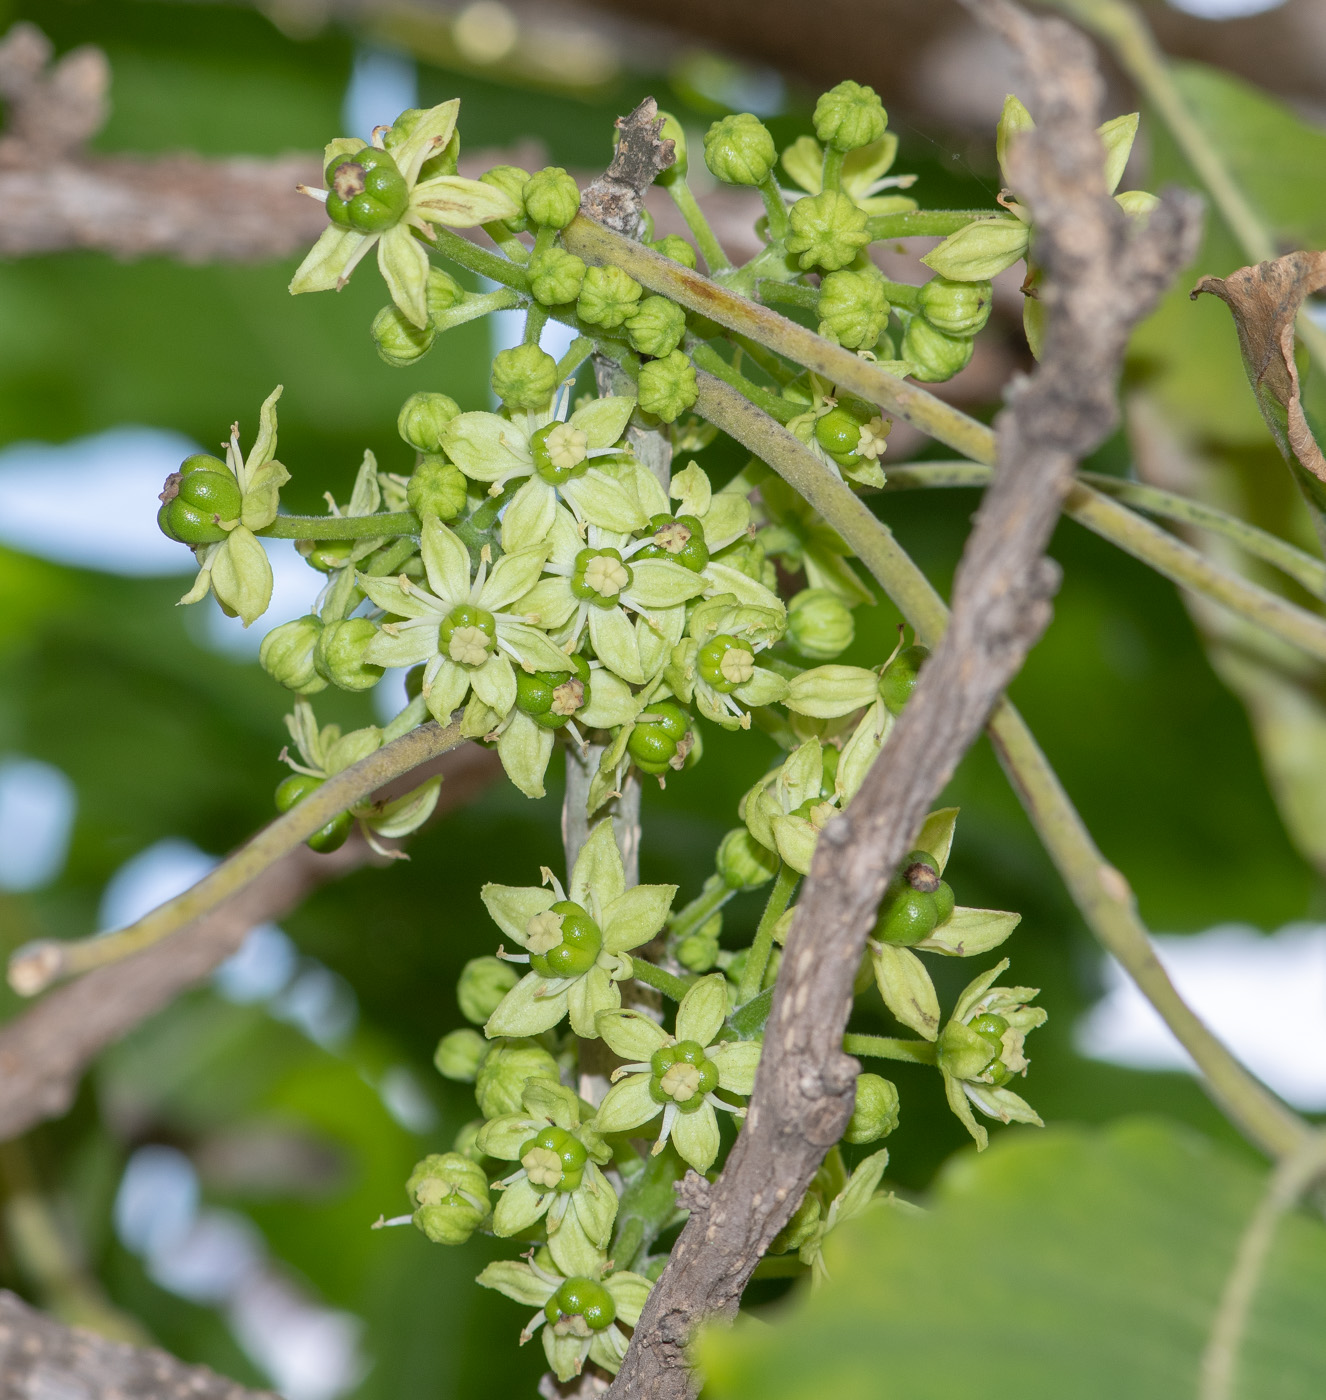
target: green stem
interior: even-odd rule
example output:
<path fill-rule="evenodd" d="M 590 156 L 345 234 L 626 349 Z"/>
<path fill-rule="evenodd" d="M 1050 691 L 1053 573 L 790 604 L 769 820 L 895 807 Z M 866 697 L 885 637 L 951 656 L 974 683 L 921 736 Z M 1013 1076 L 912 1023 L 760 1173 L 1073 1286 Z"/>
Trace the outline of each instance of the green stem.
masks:
<path fill-rule="evenodd" d="M 800 877 L 798 872 L 785 863 L 781 863 L 753 941 L 749 949 L 736 994 L 737 1005 L 742 1006 L 752 1000 L 761 990 L 772 951 L 775 926 L 786 910 Z"/>
<path fill-rule="evenodd" d="M 718 875 L 712 875 L 706 882 L 701 894 L 684 907 L 673 920 L 669 928 L 669 944 L 673 947 L 683 939 L 702 928 L 736 893 Z"/>
<path fill-rule="evenodd" d="M 519 239 L 498 221 L 482 224 L 482 229 L 507 258 L 516 263 L 523 264 L 528 260 L 529 251 Z"/>
<path fill-rule="evenodd" d="M 509 260 L 476 245 L 445 228 L 438 226 L 433 241 L 433 247 L 447 258 L 461 266 L 492 281 L 521 292 L 528 292 L 528 279 L 524 271 Z"/>
<path fill-rule="evenodd" d="M 630 955 L 633 977 L 660 992 L 675 1001 L 680 1002 L 689 989 L 689 984 L 681 979 L 636 955 Z"/>
<path fill-rule="evenodd" d="M 753 383 L 730 364 L 710 345 L 698 341 L 690 347 L 691 358 L 695 365 L 727 383 L 778 421 L 785 423 L 805 412 L 804 407 L 790 403 L 767 389 Z"/>
<path fill-rule="evenodd" d="M 752 1279 L 768 1279 L 801 1278 L 810 1272 L 809 1267 L 801 1263 L 798 1254 L 791 1253 L 764 1257 L 759 1261 L 752 1275 Z"/>
<path fill-rule="evenodd" d="M 626 1180 L 618 1208 L 610 1254 L 619 1270 L 631 1270 L 640 1264 L 658 1235 L 676 1218 L 678 1210 L 674 1187 L 685 1171 L 685 1165 L 670 1146 L 659 1153 L 647 1155 L 640 1169 Z"/>
<path fill-rule="evenodd" d="M 523 344 L 538 346 L 543 328 L 548 318 L 548 309 L 536 301 L 532 301 L 527 309 L 523 338 Z"/>
<path fill-rule="evenodd" d="M 557 365 L 557 377 L 559 384 L 575 373 L 579 368 L 594 352 L 595 344 L 591 337 L 580 335 L 572 342 Z"/>
<path fill-rule="evenodd" d="M 841 189 L 841 179 L 845 153 L 830 145 L 824 148 L 822 167 L 822 191 L 837 191 Z"/>
<path fill-rule="evenodd" d="M 1205 503 L 1142 483 L 1093 472 L 1081 472 L 1078 479 L 1093 489 L 1153 515 L 1202 528 L 1230 540 L 1254 556 L 1272 564 L 1315 596 L 1326 598 L 1326 564 L 1276 536 Z M 885 491 L 938 487 L 977 487 L 989 484 L 991 469 L 978 464 L 958 461 L 911 463 L 889 469 Z"/>
<path fill-rule="evenodd" d="M 845 1053 L 860 1057 L 877 1058 L 935 1066 L 937 1062 L 937 1045 L 931 1041 L 898 1039 L 864 1034 L 846 1034 L 843 1040 L 843 1048 Z"/>
<path fill-rule="evenodd" d="M 1009 217 L 998 210 L 982 209 L 963 210 L 914 210 L 871 216 L 866 223 L 872 242 L 915 236 L 946 236 L 958 231 L 974 221 Z"/>
<path fill-rule="evenodd" d="M 1199 1066 L 1209 1092 L 1236 1126 L 1271 1156 L 1280 1157 L 1297 1148 L 1309 1130 L 1299 1118 L 1257 1081 L 1182 1001 L 1154 951 L 1125 878 L 1104 859 L 1023 719 L 1006 699 L 999 700 L 987 729 L 1013 786 L 1080 911 L 1102 945 L 1117 958 Z M 721 382 L 702 374 L 696 410 L 778 472 L 840 533 L 926 645 L 933 648 L 943 636 L 948 620 L 947 608 L 922 572 L 860 500 L 792 435 Z"/>
<path fill-rule="evenodd" d="M 408 510 L 360 517 L 348 516 L 279 516 L 268 526 L 254 532 L 261 536 L 286 539 L 326 541 L 384 536 L 418 535 L 422 526 L 418 516 Z"/>
<path fill-rule="evenodd" d="M 458 718 L 445 728 L 434 722 L 424 724 L 329 779 L 251 839 L 184 893 L 162 904 L 124 930 L 68 942 L 45 940 L 22 947 L 9 960 L 10 985 L 22 995 L 34 995 L 61 978 L 114 962 L 138 952 L 213 911 L 342 812 L 358 804 L 387 783 L 463 743 Z"/>
<path fill-rule="evenodd" d="M 696 200 L 684 176 L 677 174 L 665 184 L 669 194 L 684 220 L 711 275 L 732 266 Z"/>
<path fill-rule="evenodd" d="M 757 299 L 763 303 L 778 302 L 814 312 L 818 311 L 819 289 L 803 284 L 783 282 L 775 279 L 767 278 L 758 280 L 755 290 Z"/>
<path fill-rule="evenodd" d="M 760 193 L 767 213 L 769 242 L 779 243 L 785 240 L 790 230 L 790 222 L 786 204 L 781 191 L 771 170 L 759 187 Z"/>
<path fill-rule="evenodd" d="M 368 567 L 362 571 L 368 575 L 385 577 L 394 574 L 416 552 L 417 546 L 414 537 L 406 537 L 397 541 L 395 545 L 380 551 L 368 563 Z"/>
<path fill-rule="evenodd" d="M 739 349 L 769 375 L 777 384 L 784 385 L 796 377 L 796 371 L 775 354 L 756 341 L 734 332 L 729 332 L 728 337 Z"/>
<path fill-rule="evenodd" d="M 908 310 L 918 310 L 920 306 L 920 287 L 910 284 L 895 282 L 886 278 L 879 278 L 887 298 L 892 306 L 900 306 Z"/>

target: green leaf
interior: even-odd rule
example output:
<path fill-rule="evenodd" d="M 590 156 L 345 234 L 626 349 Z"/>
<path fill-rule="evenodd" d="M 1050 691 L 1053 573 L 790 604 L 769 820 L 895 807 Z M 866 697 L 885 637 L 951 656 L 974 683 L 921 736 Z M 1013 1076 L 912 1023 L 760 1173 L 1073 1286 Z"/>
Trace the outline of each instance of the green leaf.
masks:
<path fill-rule="evenodd" d="M 835 1231 L 825 1253 L 830 1283 L 781 1313 L 776 1330 L 750 1320 L 706 1333 L 699 1348 L 712 1400 L 820 1400 L 833 1395 L 885 1400 L 943 1400 L 972 1393 L 1013 1400 L 1167 1400 L 1197 1394 L 1198 1365 L 1241 1233 L 1264 1187 L 1264 1173 L 1196 1136 L 1162 1123 L 1133 1121 L 1102 1130 L 1055 1128 L 1043 1134 L 1009 1134 L 984 1156 L 960 1155 L 942 1177 L 931 1211 L 915 1216 L 877 1206 Z M 1298 1214 L 1282 1222 L 1254 1303 L 1233 1393 L 1236 1400 L 1319 1396 L 1326 1367 L 1326 1330 L 1320 1326 L 1320 1300 L 1326 1290 L 1326 1228 Z M 1003 1261 L 994 1274 L 976 1261 Z"/>

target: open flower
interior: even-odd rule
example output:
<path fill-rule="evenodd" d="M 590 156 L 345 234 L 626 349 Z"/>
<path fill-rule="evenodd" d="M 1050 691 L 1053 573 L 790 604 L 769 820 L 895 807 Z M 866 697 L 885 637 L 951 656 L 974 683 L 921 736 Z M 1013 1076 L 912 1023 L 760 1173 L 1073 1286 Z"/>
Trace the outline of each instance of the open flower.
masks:
<path fill-rule="evenodd" d="M 526 951 L 520 954 L 498 953 L 510 961 L 529 962 L 531 970 L 504 998 L 485 1026 L 487 1036 L 533 1036 L 550 1029 L 569 1013 L 574 1033 L 585 1038 L 597 1037 L 597 1012 L 621 1006 L 617 983 L 633 975 L 629 950 L 648 942 L 665 923 L 677 887 L 672 885 L 638 885 L 628 891 L 611 820 L 604 820 L 590 834 L 571 871 L 568 890 L 544 867 L 544 888 L 486 884 L 481 892 L 486 908 L 504 934 Z"/>
<path fill-rule="evenodd" d="M 493 1216 L 493 1231 L 500 1236 L 516 1235 L 544 1219 L 552 1259 L 565 1274 L 593 1274 L 603 1256 L 617 1211 L 617 1196 L 599 1168 L 612 1154 L 594 1130 L 581 1126 L 582 1104 L 571 1090 L 547 1078 L 529 1079 L 522 1095 L 523 1112 L 496 1117 L 483 1126 L 475 1144 L 487 1156 L 519 1162 L 519 1169 L 495 1185 L 503 1190 Z"/>
<path fill-rule="evenodd" d="M 706 581 L 689 569 L 666 558 L 632 558 L 632 536 L 589 524 L 578 529 L 569 512 L 559 507 L 549 537 L 551 556 L 544 565 L 545 576 L 524 600 L 525 609 L 571 653 L 587 631 L 596 657 L 611 671 L 631 684 L 642 685 L 659 673 L 685 630 L 685 602 L 706 591 Z"/>
<path fill-rule="evenodd" d="M 626 1271 L 610 1272 L 603 1260 L 595 1270 L 571 1278 L 559 1272 L 547 1252 L 528 1253 L 526 1262 L 500 1261 L 487 1265 L 476 1281 L 520 1303 L 539 1308 L 520 1335 L 522 1346 L 543 1326 L 543 1344 L 549 1364 L 561 1382 L 571 1381 L 582 1372 L 586 1358 L 615 1375 L 624 1357 L 628 1339 L 617 1323 L 636 1326 L 652 1284 L 646 1277 Z"/>
<path fill-rule="evenodd" d="M 971 1113 L 973 1103 L 984 1114 L 1005 1123 L 1014 1121 L 1043 1126 L 1041 1118 L 1019 1095 L 1004 1087 L 1013 1076 L 1026 1074 L 1029 1064 L 1024 1052 L 1026 1034 L 1046 1021 L 1048 1012 L 1025 1004 L 1038 994 L 1038 989 L 1023 987 L 1002 988 L 992 985 L 1010 965 L 1008 958 L 970 983 L 959 998 L 952 1017 L 939 1036 L 938 1062 L 950 1108 L 964 1124 L 982 1151 L 988 1143 L 988 1134 Z"/>
<path fill-rule="evenodd" d="M 520 214 L 512 198 L 495 186 L 449 173 L 419 180 L 424 162 L 445 151 L 454 136 L 460 101 L 455 99 L 427 110 L 403 114 L 392 128 L 375 128 L 371 144 L 352 138 L 337 138 L 325 148 L 324 165 L 328 189 L 299 188 L 327 205 L 333 224 L 319 238 L 294 275 L 289 287 L 292 294 L 341 289 L 361 259 L 376 245 L 379 266 L 395 304 L 407 319 L 420 328 L 428 326 L 427 287 L 429 262 L 415 231 L 431 238 L 434 224 L 465 228 Z"/>
<path fill-rule="evenodd" d="M 359 583 L 369 598 L 396 620 L 384 622 L 365 652 L 365 659 L 378 666 L 407 667 L 425 662 L 422 692 L 431 715 L 445 725 L 472 688 L 477 698 L 500 718 L 516 704 L 516 681 L 512 659 L 528 672 L 550 670 L 565 662 L 564 654 L 537 628 L 506 608 L 527 593 L 539 575 L 546 552 L 541 548 L 503 556 L 491 569 L 486 546 L 475 569 L 466 545 L 435 517 L 429 515 L 422 526 L 421 551 L 431 593 L 402 574 L 397 579 L 360 574 Z"/>
<path fill-rule="evenodd" d="M 899 139 L 890 131 L 877 140 L 847 152 L 843 160 L 840 178 L 842 190 L 868 215 L 908 211 L 916 208 L 916 201 L 908 196 L 884 194 L 887 189 L 908 189 L 917 179 L 916 175 L 886 175 L 896 157 Z M 813 137 L 804 134 L 783 151 L 782 162 L 785 171 L 805 193 L 814 196 L 822 192 L 823 150 Z M 802 194 L 785 192 L 790 200 L 802 198 Z"/>
<path fill-rule="evenodd" d="M 756 656 L 775 642 L 785 631 L 786 614 L 781 604 L 775 609 L 740 602 L 734 594 L 724 594 L 706 600 L 693 609 L 688 623 L 688 638 L 676 647 L 664 677 L 679 699 L 688 704 L 694 702 L 701 714 L 728 729 L 750 728 L 749 709 L 773 704 L 786 699 L 789 685 L 780 675 L 756 664 Z"/>
<path fill-rule="evenodd" d="M 487 412 L 463 413 L 447 424 L 441 435 L 444 451 L 468 478 L 489 484 L 490 495 L 498 495 L 511 480 L 529 477 L 503 511 L 502 541 L 505 551 L 521 550 L 550 537 L 559 496 L 580 520 L 614 531 L 629 532 L 646 525 L 646 515 L 634 493 L 618 479 L 592 466 L 593 459 L 615 454 L 636 399 L 620 395 L 594 399 L 567 416 L 572 382 L 568 380 L 559 390 L 549 409 L 515 412 L 510 418 Z"/>
<path fill-rule="evenodd" d="M 661 1129 L 653 1150 L 657 1154 L 670 1137 L 681 1157 L 700 1173 L 709 1170 L 721 1146 L 716 1108 L 741 1116 L 745 1111 L 717 1096 L 717 1090 L 743 1096 L 751 1094 L 761 1049 L 759 1042 L 731 1040 L 713 1044 L 724 1024 L 728 1006 L 725 977 L 718 973 L 699 980 L 686 994 L 678 1008 L 673 1036 L 644 1014 L 629 1010 L 606 1011 L 598 1016 L 599 1033 L 613 1051 L 629 1061 L 614 1072 L 614 1082 L 600 1106 L 593 1124 L 600 1133 L 629 1132 L 662 1114 Z"/>

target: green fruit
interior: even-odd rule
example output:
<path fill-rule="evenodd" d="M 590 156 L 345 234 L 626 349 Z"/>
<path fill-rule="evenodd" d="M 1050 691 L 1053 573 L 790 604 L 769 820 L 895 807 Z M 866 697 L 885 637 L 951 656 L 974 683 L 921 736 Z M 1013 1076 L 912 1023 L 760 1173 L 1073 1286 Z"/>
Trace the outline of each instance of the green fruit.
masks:
<path fill-rule="evenodd" d="M 158 526 L 170 537 L 192 545 L 217 542 L 226 538 L 227 533 L 218 522 L 239 519 L 242 503 L 242 495 L 237 481 L 223 461 L 203 454 L 195 454 L 182 462 L 180 470 L 167 478 L 160 496 L 162 505 L 158 513 Z"/>
<path fill-rule="evenodd" d="M 409 190 L 392 156 L 388 152 L 369 146 L 359 151 L 336 156 L 326 167 L 326 179 L 329 191 L 326 206 L 329 217 L 338 225 L 366 234 L 383 232 L 398 223 L 408 204 Z"/>
<path fill-rule="evenodd" d="M 341 540 L 299 542 L 307 545 L 307 550 L 301 548 L 300 552 L 310 565 L 321 572 L 328 573 L 344 567 L 349 563 L 355 541 Z"/>
<path fill-rule="evenodd" d="M 314 851 L 320 853 L 331 853 L 343 845 L 349 836 L 353 826 L 353 818 L 351 813 L 347 811 L 340 814 L 309 838 L 306 844 Z"/>
<path fill-rule="evenodd" d="M 520 1160 L 536 1190 L 553 1189 L 566 1194 L 580 1188 L 588 1158 L 584 1146 L 568 1131 L 556 1126 L 548 1126 L 525 1142 L 520 1149 Z M 557 1167 L 553 1168 L 549 1152 L 557 1158 Z"/>
<path fill-rule="evenodd" d="M 890 884 L 879 910 L 872 936 L 880 942 L 900 946 L 912 946 L 922 941 L 932 932 L 938 921 L 936 905 L 933 894 L 914 889 L 904 880 L 896 880 Z"/>
<path fill-rule="evenodd" d="M 751 679 L 754 671 L 753 650 L 750 644 L 729 635 L 721 634 L 712 638 L 697 650 L 697 667 L 700 677 L 720 694 L 730 694 Z"/>
<path fill-rule="evenodd" d="M 633 730 L 627 744 L 627 751 L 641 771 L 655 775 L 664 773 L 678 753 L 679 745 L 690 729 L 690 716 L 684 709 L 669 700 L 652 702 Z"/>
<path fill-rule="evenodd" d="M 439 626 L 439 651 L 458 665 L 477 666 L 484 664 L 493 652 L 496 636 L 496 620 L 491 612 L 470 604 L 462 604 L 451 611 Z"/>
<path fill-rule="evenodd" d="M 324 779 L 310 774 L 292 773 L 279 784 L 275 793 L 275 804 L 278 812 L 285 813 L 322 785 Z"/>
<path fill-rule="evenodd" d="M 879 681 L 879 692 L 888 710 L 896 716 L 900 713 L 916 687 L 920 669 L 930 654 L 927 648 L 915 645 L 900 652 L 885 668 Z"/>
<path fill-rule="evenodd" d="M 573 716 L 590 703 L 589 667 L 581 656 L 567 658 L 575 671 L 526 673 L 522 669 L 516 672 L 517 707 L 543 728 L 554 730 L 564 727 Z"/>
<path fill-rule="evenodd" d="M 710 557 L 702 523 L 693 515 L 670 516 L 661 512 L 650 518 L 649 528 L 653 541 L 636 552 L 636 558 L 657 558 L 670 559 L 699 574 L 707 565 Z"/>
<path fill-rule="evenodd" d="M 832 409 L 816 421 L 815 434 L 817 442 L 829 453 L 853 454 L 860 439 L 861 425 L 848 410 L 840 406 Z"/>
<path fill-rule="evenodd" d="M 551 906 L 550 912 L 561 919 L 561 941 L 543 952 L 531 952 L 530 965 L 532 970 L 542 976 L 550 978 L 580 977 L 593 967 L 602 948 L 602 934 L 598 926 L 581 906 L 569 901 L 561 901 Z"/>
<path fill-rule="evenodd" d="M 546 1303 L 544 1311 L 549 1322 L 555 1324 L 564 1318 L 579 1317 L 590 1331 L 602 1331 L 612 1324 L 616 1316 L 616 1307 L 612 1296 L 602 1283 L 583 1277 L 575 1277 L 565 1281 Z"/>
<path fill-rule="evenodd" d="M 941 879 L 938 887 L 933 893 L 933 898 L 936 906 L 937 924 L 943 924 L 952 916 L 955 906 L 955 896 L 950 886 Z"/>
<path fill-rule="evenodd" d="M 384 667 L 363 660 L 367 647 L 378 634 L 378 629 L 370 619 L 359 617 L 325 624 L 314 649 L 314 663 L 317 673 L 342 689 L 360 691 L 372 688 L 382 678 Z"/>

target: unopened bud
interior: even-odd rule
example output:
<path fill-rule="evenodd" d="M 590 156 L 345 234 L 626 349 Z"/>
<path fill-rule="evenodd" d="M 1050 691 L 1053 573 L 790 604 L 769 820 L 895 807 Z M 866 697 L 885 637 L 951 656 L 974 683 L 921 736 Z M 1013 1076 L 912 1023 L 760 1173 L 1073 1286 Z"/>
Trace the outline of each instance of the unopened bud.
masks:
<path fill-rule="evenodd" d="M 649 246 L 658 253 L 692 270 L 696 269 L 698 262 L 696 251 L 684 238 L 670 233 L 663 238 L 652 242 Z"/>
<path fill-rule="evenodd" d="M 407 444 L 426 454 L 440 454 L 443 450 L 442 429 L 461 412 L 459 405 L 448 395 L 436 392 L 416 392 L 406 400 L 398 416 L 398 433 Z"/>
<path fill-rule="evenodd" d="M 434 1054 L 434 1064 L 440 1074 L 452 1081 L 474 1083 L 481 1062 L 488 1053 L 489 1046 L 482 1035 L 466 1027 L 449 1033 L 440 1040 Z"/>
<path fill-rule="evenodd" d="M 431 349 L 437 333 L 431 325 L 422 328 L 414 325 L 392 303 L 378 313 L 371 324 L 370 332 L 380 357 L 389 365 L 403 367 L 415 362 Z"/>
<path fill-rule="evenodd" d="M 787 606 L 787 636 L 790 643 L 802 655 L 815 661 L 830 661 L 842 653 L 854 641 L 854 623 L 851 611 L 837 593 L 828 588 L 807 588 L 795 595 Z"/>
<path fill-rule="evenodd" d="M 866 227 L 868 216 L 845 195 L 836 191 L 825 191 L 818 195 L 797 200 L 790 208 L 789 217 L 792 232 L 786 241 L 789 252 L 799 255 L 800 268 L 822 267 L 827 272 L 847 267 L 870 240 Z"/>
<path fill-rule="evenodd" d="M 557 1063 L 549 1052 L 532 1040 L 523 1039 L 503 1040 L 492 1041 L 476 1077 L 475 1096 L 482 1114 L 489 1119 L 518 1111 L 522 1105 L 521 1098 L 528 1080 L 534 1078 L 549 1078 L 557 1082 L 560 1077 Z"/>
<path fill-rule="evenodd" d="M 575 181 L 561 167 L 548 167 L 530 177 L 523 186 L 522 196 L 527 215 L 532 223 L 558 229 L 565 228 L 575 217 L 580 205 L 580 193 Z"/>
<path fill-rule="evenodd" d="M 716 857 L 716 868 L 727 887 L 736 890 L 753 890 L 765 884 L 776 874 L 779 862 L 778 856 L 755 840 L 743 825 L 727 832 L 719 846 Z"/>
<path fill-rule="evenodd" d="M 314 614 L 278 626 L 267 634 L 260 647 L 259 660 L 264 670 L 281 685 L 297 693 L 306 695 L 317 693 L 326 687 L 328 681 L 317 673 L 314 661 L 314 652 L 323 628 L 321 620 Z"/>
<path fill-rule="evenodd" d="M 816 134 L 821 142 L 844 153 L 870 144 L 883 136 L 887 125 L 887 117 L 881 101 L 873 88 L 846 79 L 820 96 L 817 102 L 813 117 Z"/>
<path fill-rule="evenodd" d="M 638 387 L 638 402 L 641 410 L 654 415 L 665 422 L 672 422 L 693 405 L 698 395 L 696 372 L 690 361 L 682 351 L 675 349 L 666 356 L 650 361 L 642 367 Z"/>
<path fill-rule="evenodd" d="M 314 651 L 314 665 L 319 675 L 342 689 L 353 691 L 367 690 L 376 685 L 384 673 L 384 667 L 363 661 L 365 651 L 378 634 L 378 628 L 367 618 L 358 617 L 330 623 L 324 626 Z"/>
<path fill-rule="evenodd" d="M 657 176 L 657 182 L 666 185 L 676 178 L 685 178 L 688 172 L 688 155 L 685 131 L 678 119 L 670 113 L 660 110 L 658 116 L 664 121 L 659 134 L 661 140 L 672 140 L 674 148 L 674 162 Z"/>
<path fill-rule="evenodd" d="M 704 137 L 705 162 L 711 172 L 720 180 L 728 184 L 754 186 L 763 182 L 775 164 L 777 153 L 772 136 L 758 118 L 748 112 L 725 117 L 713 123 Z"/>
<path fill-rule="evenodd" d="M 685 331 L 685 314 L 681 307 L 664 296 L 654 295 L 643 299 L 634 313 L 627 318 L 625 325 L 631 345 L 642 354 L 659 357 L 669 354 L 680 342 Z"/>
<path fill-rule="evenodd" d="M 931 326 L 949 336 L 970 337 L 978 333 L 988 321 L 992 303 L 992 287 L 989 281 L 955 281 L 937 276 L 921 287 L 919 297 L 921 314 Z"/>
<path fill-rule="evenodd" d="M 610 265 L 592 267 L 587 270 L 577 304 L 577 314 L 585 321 L 609 330 L 618 327 L 635 311 L 642 294 L 642 287 L 620 268 Z"/>
<path fill-rule="evenodd" d="M 529 172 L 511 165 L 497 165 L 478 177 L 481 181 L 498 189 L 509 196 L 520 212 L 515 216 L 498 221 L 509 231 L 514 233 L 524 231 L 528 226 L 523 200 L 523 190 L 530 177 Z"/>
<path fill-rule="evenodd" d="M 873 1073 L 862 1073 L 857 1077 L 855 1106 L 842 1140 L 854 1145 L 870 1143 L 886 1136 L 896 1129 L 899 1119 L 899 1096 L 895 1084 Z"/>
<path fill-rule="evenodd" d="M 913 316 L 904 335 L 901 350 L 902 358 L 908 363 L 911 375 L 921 382 L 942 382 L 949 379 L 966 367 L 972 356 L 975 341 L 971 338 L 948 335 L 937 329 L 924 316 Z"/>
<path fill-rule="evenodd" d="M 527 409 L 537 411 L 546 409 L 557 383 L 556 361 L 536 344 L 523 344 L 497 352 L 492 364 L 491 383 L 494 394 L 510 409 Z"/>
<path fill-rule="evenodd" d="M 519 974 L 512 964 L 492 956 L 483 956 L 472 959 L 465 964 L 457 985 L 457 998 L 462 1013 L 472 1024 L 481 1025 L 487 1021 L 505 996 L 519 982 Z"/>
<path fill-rule="evenodd" d="M 461 513 L 465 506 L 467 497 L 467 480 L 458 468 L 441 457 L 426 457 L 415 469 L 407 484 L 407 502 L 411 510 L 421 517 L 432 513 L 444 522 L 453 519 Z"/>
<path fill-rule="evenodd" d="M 842 270 L 827 274 L 822 280 L 818 304 L 819 333 L 850 349 L 868 348 L 875 345 L 887 322 L 890 307 L 879 278 L 872 273 Z"/>
<path fill-rule="evenodd" d="M 531 256 L 527 269 L 531 291 L 538 302 L 547 306 L 563 305 L 574 301 L 579 297 L 586 273 L 586 265 L 582 259 L 562 248 L 554 246 L 540 250 Z"/>

